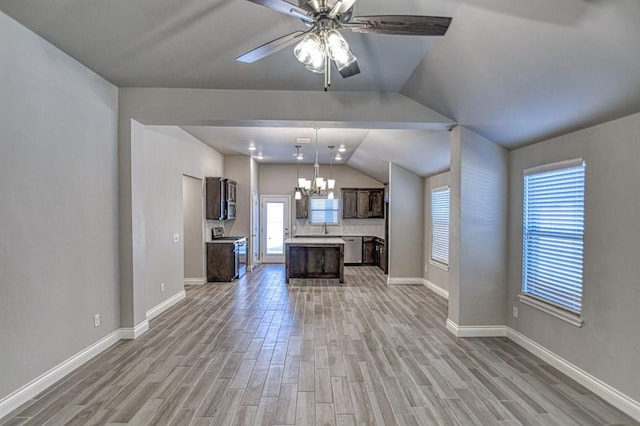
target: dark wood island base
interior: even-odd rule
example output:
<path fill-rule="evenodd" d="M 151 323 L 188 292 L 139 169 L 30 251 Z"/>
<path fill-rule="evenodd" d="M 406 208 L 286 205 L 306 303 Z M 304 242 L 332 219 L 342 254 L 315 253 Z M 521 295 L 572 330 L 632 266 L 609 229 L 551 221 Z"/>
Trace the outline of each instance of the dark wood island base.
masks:
<path fill-rule="evenodd" d="M 344 241 L 340 238 L 289 238 L 285 243 L 286 282 L 288 283 L 291 278 L 317 278 L 321 279 L 338 278 L 340 283 L 344 283 Z"/>

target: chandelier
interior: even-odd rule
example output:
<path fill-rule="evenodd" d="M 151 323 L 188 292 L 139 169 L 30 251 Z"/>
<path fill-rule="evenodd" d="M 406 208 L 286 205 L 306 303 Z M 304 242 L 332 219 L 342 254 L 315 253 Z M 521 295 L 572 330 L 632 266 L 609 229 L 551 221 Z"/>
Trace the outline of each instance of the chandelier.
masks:
<path fill-rule="evenodd" d="M 315 156 L 313 179 L 300 178 L 299 173 L 299 169 L 297 166 L 297 185 L 295 189 L 295 199 L 300 200 L 303 194 L 309 196 L 318 196 L 322 197 L 326 196 L 330 199 L 334 198 L 335 181 L 332 176 L 333 151 L 334 147 L 333 145 L 329 146 L 331 158 L 330 161 L 330 175 L 328 180 L 320 176 L 318 157 L 318 127 L 315 130 L 315 145 L 316 149 Z M 299 152 L 300 145 L 296 145 L 296 157 L 299 161 L 302 157 Z M 329 191 L 327 194 L 327 188 Z"/>
<path fill-rule="evenodd" d="M 334 61 L 337 69 L 341 73 L 352 66 L 357 68 L 356 58 L 349 48 L 348 44 L 344 38 L 333 26 L 335 25 L 332 20 L 324 19 L 318 22 L 318 26 L 316 32 L 310 32 L 294 47 L 294 54 L 299 61 L 304 64 L 306 69 L 313 72 L 324 74 L 325 78 L 325 92 L 331 84 L 330 61 Z"/>

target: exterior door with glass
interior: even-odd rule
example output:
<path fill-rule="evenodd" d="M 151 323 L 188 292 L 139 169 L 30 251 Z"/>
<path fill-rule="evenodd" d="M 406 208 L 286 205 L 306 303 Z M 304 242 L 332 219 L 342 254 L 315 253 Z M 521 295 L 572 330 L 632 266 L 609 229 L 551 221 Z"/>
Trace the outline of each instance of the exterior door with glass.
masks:
<path fill-rule="evenodd" d="M 286 196 L 261 196 L 261 203 L 262 210 L 261 215 L 261 257 L 262 263 L 285 263 L 284 241 L 289 238 L 290 220 L 290 197 Z"/>

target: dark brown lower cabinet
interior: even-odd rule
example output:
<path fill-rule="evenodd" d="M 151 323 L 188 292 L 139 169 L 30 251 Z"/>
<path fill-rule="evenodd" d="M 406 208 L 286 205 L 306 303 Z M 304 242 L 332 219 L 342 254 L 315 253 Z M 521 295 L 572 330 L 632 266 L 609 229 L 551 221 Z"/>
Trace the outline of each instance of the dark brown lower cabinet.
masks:
<path fill-rule="evenodd" d="M 226 242 L 222 243 L 207 243 L 207 282 L 224 282 L 233 281 L 238 275 L 238 248 L 236 243 L 232 242 Z"/>
<path fill-rule="evenodd" d="M 385 274 L 387 273 L 388 266 L 388 258 L 386 250 L 385 240 L 381 238 L 375 238 L 374 261 L 374 263 L 382 269 Z"/>
<path fill-rule="evenodd" d="M 286 253 L 286 283 L 291 278 L 338 278 L 342 284 L 344 281 L 344 245 L 319 245 L 315 246 L 303 245 L 286 245 L 285 249 Z"/>
<path fill-rule="evenodd" d="M 371 265 L 375 264 L 374 257 L 375 247 L 374 243 L 376 237 L 366 236 L 363 239 L 363 246 L 362 265 Z"/>

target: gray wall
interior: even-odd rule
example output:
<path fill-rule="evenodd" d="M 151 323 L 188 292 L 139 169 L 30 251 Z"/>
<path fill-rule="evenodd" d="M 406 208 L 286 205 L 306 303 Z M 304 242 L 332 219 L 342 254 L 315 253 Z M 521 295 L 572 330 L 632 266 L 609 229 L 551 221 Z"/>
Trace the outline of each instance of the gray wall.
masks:
<path fill-rule="evenodd" d="M 251 164 L 252 158 L 245 155 L 234 155 L 232 156 L 224 156 L 224 177 L 229 178 L 237 182 L 237 211 L 235 220 L 224 222 L 225 235 L 244 236 L 250 236 L 251 204 Z M 247 250 L 247 253 L 251 252 L 249 246 Z"/>
<path fill-rule="evenodd" d="M 204 262 L 204 197 L 203 193 L 204 187 L 204 183 L 202 179 L 187 176 L 183 176 L 183 236 L 184 258 L 184 278 L 201 279 L 205 277 Z"/>
<path fill-rule="evenodd" d="M 423 273 L 424 197 L 424 180 L 419 176 L 395 164 L 390 163 L 389 182 L 389 240 L 386 245 L 388 251 L 389 261 L 388 280 L 409 278 L 422 280 Z"/>
<path fill-rule="evenodd" d="M 187 175 L 203 179 L 207 176 L 220 176 L 223 170 L 223 156 L 216 151 L 177 127 L 149 126 L 145 128 L 144 149 L 145 164 L 142 173 L 144 177 L 144 247 L 145 313 L 184 289 L 184 252 L 182 235 L 183 219 L 182 175 Z M 176 232 L 180 234 L 180 241 L 173 244 L 173 236 Z M 165 283 L 165 293 L 160 292 L 160 283 Z M 204 269 L 200 277 L 205 276 Z"/>
<path fill-rule="evenodd" d="M 0 217 L 0 399 L 119 328 L 118 284 L 117 137 L 117 89 L 112 85 L 36 35 L 0 12 Z M 94 329 L 93 315 L 100 313 L 103 325 Z"/>
<path fill-rule="evenodd" d="M 250 214 L 251 192 L 251 157 L 243 155 L 228 155 L 224 157 L 224 169 L 223 176 L 231 179 L 237 182 L 237 211 L 235 220 L 224 222 L 225 235 L 235 235 L 248 236 L 250 231 Z"/>
<path fill-rule="evenodd" d="M 505 325 L 506 291 L 507 226 L 508 154 L 506 150 L 462 127 L 455 127 L 451 133 L 451 200 L 449 318 L 459 326 Z"/>
<path fill-rule="evenodd" d="M 450 185 L 450 172 L 445 172 L 425 179 L 424 186 L 424 259 L 425 270 L 424 278 L 443 289 L 448 291 L 449 287 L 449 271 L 442 267 L 430 263 L 431 256 L 432 234 L 431 201 L 431 193 L 433 189 Z"/>
<path fill-rule="evenodd" d="M 510 313 L 514 302 L 519 306 L 519 318 L 513 318 L 509 314 L 508 325 L 548 349 L 637 401 L 640 401 L 640 370 L 637 365 L 640 352 L 640 335 L 637 328 L 640 323 L 640 261 L 640 193 L 638 187 L 640 180 L 640 139 L 640 115 L 634 115 L 511 152 L 510 187 L 508 304 Z M 578 328 L 534 308 L 516 302 L 516 298 L 521 289 L 522 275 L 522 204 L 523 170 L 530 167 L 583 156 L 586 162 L 584 271 L 583 276 L 583 327 Z"/>

